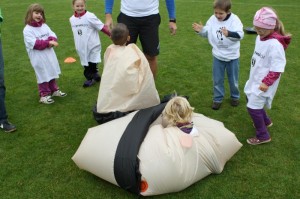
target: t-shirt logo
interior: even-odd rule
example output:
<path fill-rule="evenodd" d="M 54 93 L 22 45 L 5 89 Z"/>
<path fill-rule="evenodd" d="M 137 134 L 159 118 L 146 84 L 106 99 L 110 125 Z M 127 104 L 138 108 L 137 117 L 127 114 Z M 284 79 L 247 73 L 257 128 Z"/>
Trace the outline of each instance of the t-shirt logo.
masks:
<path fill-rule="evenodd" d="M 251 60 L 251 67 L 254 67 L 256 62 L 256 60 L 257 59 L 253 58 Z"/>
<path fill-rule="evenodd" d="M 79 30 L 77 31 L 79 36 L 82 36 L 82 30 L 81 29 L 77 29 Z"/>
<path fill-rule="evenodd" d="M 221 26 L 220 29 L 216 31 L 217 37 L 218 39 L 222 41 L 223 39 L 223 34 L 221 30 L 222 28 Z"/>

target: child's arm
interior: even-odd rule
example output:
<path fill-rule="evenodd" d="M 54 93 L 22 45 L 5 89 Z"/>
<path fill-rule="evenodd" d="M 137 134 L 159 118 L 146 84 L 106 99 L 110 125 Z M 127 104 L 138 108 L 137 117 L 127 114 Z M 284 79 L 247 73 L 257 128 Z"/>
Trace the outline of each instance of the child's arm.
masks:
<path fill-rule="evenodd" d="M 34 45 L 33 49 L 39 50 L 43 50 L 49 47 L 49 45 L 50 45 L 48 40 L 41 40 L 37 39 Z"/>
<path fill-rule="evenodd" d="M 281 72 L 276 72 L 270 71 L 267 75 L 262 81 L 262 83 L 259 88 L 262 91 L 266 92 L 268 90 L 269 86 L 273 85 L 273 84 L 280 76 Z"/>
<path fill-rule="evenodd" d="M 192 26 L 193 30 L 199 35 L 203 37 L 207 37 L 206 38 L 208 37 L 208 27 L 209 21 L 207 22 L 205 26 L 204 27 L 201 21 L 198 23 L 193 23 Z"/>
<path fill-rule="evenodd" d="M 224 36 L 233 41 L 237 41 L 242 39 L 242 37 L 238 31 L 231 31 L 227 30 L 224 26 L 221 30 Z"/>
<path fill-rule="evenodd" d="M 111 35 L 110 31 L 107 25 L 104 25 L 102 29 L 101 30 L 103 33 L 110 37 Z"/>
<path fill-rule="evenodd" d="M 54 40 L 49 40 L 49 38 L 46 40 L 41 40 L 37 39 L 33 48 L 34 49 L 39 50 L 43 50 L 47 48 L 50 48 L 54 46 L 58 46 L 58 43 Z"/>
<path fill-rule="evenodd" d="M 193 23 L 192 26 L 193 30 L 198 33 L 200 33 L 201 32 L 203 28 L 203 23 L 202 25 L 201 21 L 198 23 Z"/>
<path fill-rule="evenodd" d="M 49 36 L 48 39 L 50 41 L 57 41 L 57 38 L 52 36 Z"/>
<path fill-rule="evenodd" d="M 91 13 L 90 13 L 88 18 L 87 18 L 91 26 L 98 31 L 101 31 L 110 37 L 110 32 L 108 26 L 107 26 L 104 24 L 103 24 L 101 20 L 97 18 L 95 14 Z"/>

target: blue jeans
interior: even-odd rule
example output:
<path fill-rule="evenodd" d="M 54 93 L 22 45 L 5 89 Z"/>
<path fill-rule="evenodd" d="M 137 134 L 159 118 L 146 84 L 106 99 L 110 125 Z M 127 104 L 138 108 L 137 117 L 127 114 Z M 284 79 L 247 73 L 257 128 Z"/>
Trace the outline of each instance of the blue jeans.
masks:
<path fill-rule="evenodd" d="M 7 120 L 7 115 L 5 105 L 5 93 L 6 89 L 4 83 L 4 63 L 2 51 L 2 43 L 0 38 L 0 123 Z"/>
<path fill-rule="evenodd" d="M 230 95 L 231 99 L 233 99 L 238 100 L 240 97 L 240 93 L 238 88 L 239 68 L 239 59 L 232 60 L 228 62 L 224 61 L 222 61 L 214 57 L 213 58 L 213 101 L 216 102 L 222 102 L 225 94 L 224 82 L 225 72 L 226 69 L 230 90 Z"/>

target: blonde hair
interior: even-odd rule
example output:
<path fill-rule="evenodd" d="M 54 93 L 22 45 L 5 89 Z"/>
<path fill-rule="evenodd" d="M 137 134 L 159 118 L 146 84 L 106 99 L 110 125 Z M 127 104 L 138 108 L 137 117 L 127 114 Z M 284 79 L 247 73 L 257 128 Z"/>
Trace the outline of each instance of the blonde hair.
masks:
<path fill-rule="evenodd" d="M 285 30 L 284 26 L 282 22 L 279 18 L 278 14 L 277 14 L 276 10 L 270 7 L 267 7 L 270 9 L 275 13 L 277 17 L 276 22 L 276 24 L 274 30 L 275 31 L 279 33 L 284 36 L 291 36 L 291 35 L 290 33 L 286 33 Z"/>
<path fill-rule="evenodd" d="M 43 21 L 46 22 L 46 18 L 45 16 L 44 9 L 40 4 L 34 3 L 36 4 L 32 4 L 28 7 L 27 12 L 25 18 L 25 24 L 30 24 L 33 20 L 32 15 L 33 17 L 33 12 L 36 12 L 41 13 L 42 17 L 43 17 Z"/>
<path fill-rule="evenodd" d="M 169 123 L 167 124 L 174 126 L 178 123 L 184 123 L 191 122 L 192 118 L 192 115 L 194 108 L 190 106 L 190 105 L 186 98 L 178 96 L 176 96 L 169 101 L 163 111 L 163 115 L 164 119 Z"/>

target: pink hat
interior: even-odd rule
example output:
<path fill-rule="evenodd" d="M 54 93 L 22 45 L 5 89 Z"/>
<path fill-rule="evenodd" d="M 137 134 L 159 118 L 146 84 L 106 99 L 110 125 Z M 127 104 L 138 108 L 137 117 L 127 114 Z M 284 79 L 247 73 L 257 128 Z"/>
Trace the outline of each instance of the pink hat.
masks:
<path fill-rule="evenodd" d="M 264 7 L 262 8 L 256 12 L 256 13 L 253 20 L 253 25 L 261 28 L 268 29 L 274 29 L 276 25 L 277 17 L 277 16 L 273 10 L 267 7 Z"/>

